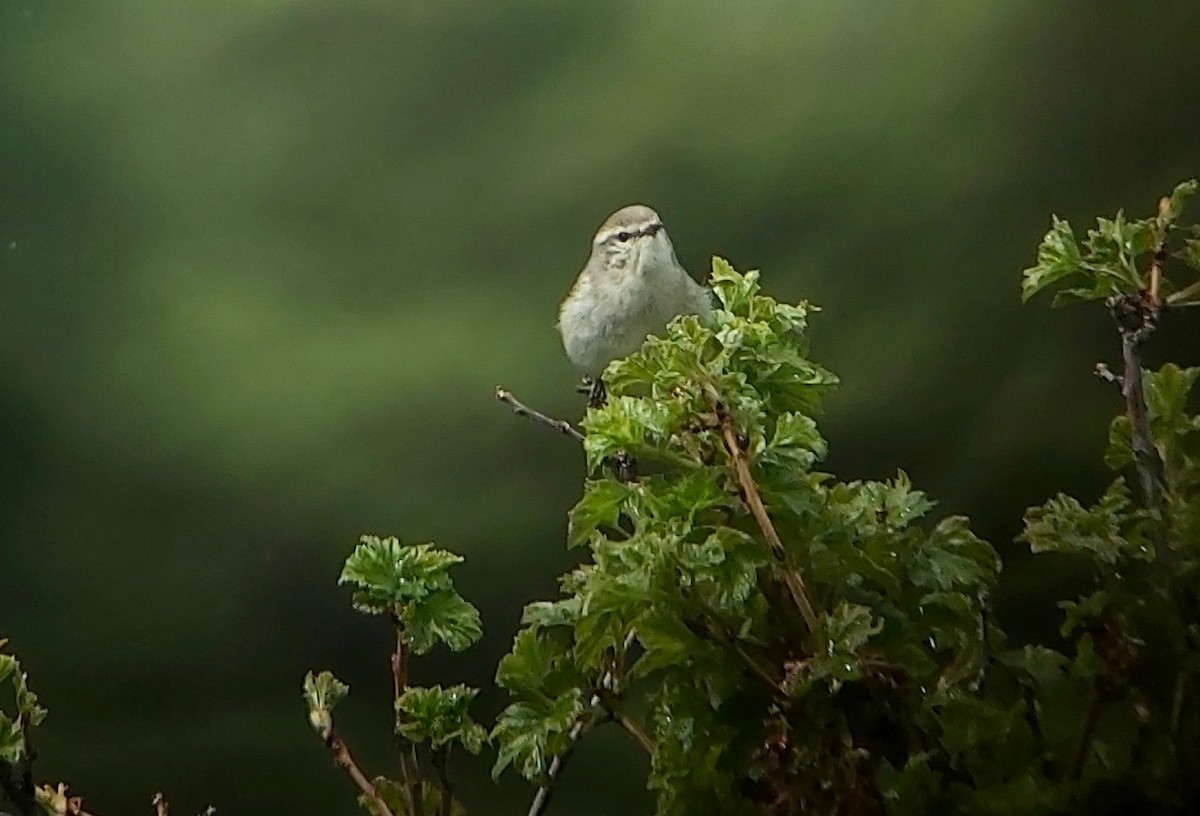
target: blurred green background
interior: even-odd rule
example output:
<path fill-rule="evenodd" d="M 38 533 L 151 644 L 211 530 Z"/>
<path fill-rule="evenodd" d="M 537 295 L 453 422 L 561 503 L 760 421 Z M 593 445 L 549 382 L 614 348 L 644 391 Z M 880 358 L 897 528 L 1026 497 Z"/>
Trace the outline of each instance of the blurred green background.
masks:
<path fill-rule="evenodd" d="M 41 732 L 39 778 L 68 779 L 98 813 L 146 812 L 152 791 L 165 790 L 177 811 L 353 813 L 351 790 L 307 727 L 298 688 L 307 668 L 332 668 L 353 687 L 340 722 L 368 771 L 389 771 L 387 631 L 352 612 L 333 579 L 361 531 L 434 540 L 467 556 L 459 588 L 482 609 L 487 639 L 468 653 L 419 662 L 415 680 L 478 683 L 485 720 L 501 705 L 489 682 L 527 601 L 548 595 L 575 556 L 563 550 L 565 513 L 580 492 L 581 454 L 566 440 L 511 416 L 491 398 L 497 383 L 555 415 L 576 416 L 582 404 L 553 326 L 556 306 L 586 258 L 592 231 L 616 207 L 641 200 L 663 213 L 683 262 L 699 275 L 713 253 L 762 270 L 771 294 L 822 303 L 813 353 L 845 381 L 823 421 L 838 476 L 884 478 L 902 466 L 950 512 L 963 512 L 1010 557 L 1000 611 L 1017 635 L 1045 636 L 1062 574 L 1008 546 L 1024 508 L 1063 488 L 1090 497 L 1107 478 L 1098 457 L 1118 397 L 1089 373 L 1094 360 L 1115 358 L 1116 342 L 1103 309 L 1020 307 L 1016 284 L 1053 212 L 1081 220 L 1125 206 L 1149 214 L 1158 195 L 1200 170 L 1200 3 L 1110 4 L 985 0 L 958 2 L 561 3 L 367 0 L 105 1 L 0 0 L 0 623 L 52 712 Z M 557 800 L 563 813 L 621 813 L 641 802 L 642 761 L 617 737 L 597 735 L 574 758 Z M 529 791 L 512 781 L 494 789 L 482 761 L 456 764 L 463 794 L 476 813 L 522 813 Z M 1200 363 L 1196 321 L 1175 320 L 1156 339 L 1151 356 Z"/>

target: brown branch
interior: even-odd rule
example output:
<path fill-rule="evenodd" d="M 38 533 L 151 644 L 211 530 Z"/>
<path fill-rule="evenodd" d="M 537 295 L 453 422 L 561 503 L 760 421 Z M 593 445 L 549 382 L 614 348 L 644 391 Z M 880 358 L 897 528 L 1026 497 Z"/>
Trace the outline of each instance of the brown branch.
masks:
<path fill-rule="evenodd" d="M 416 753 L 416 747 L 401 736 L 397 727 L 396 735 L 401 752 L 400 761 L 400 769 L 403 785 L 407 793 L 412 816 L 423 816 L 424 806 L 422 792 L 422 782 L 419 763 Z M 393 709 L 398 727 L 401 717 L 399 702 L 407 686 L 408 664 L 408 651 L 406 647 L 404 625 L 398 607 L 392 611 L 391 617 L 395 635 L 395 649 L 390 658 L 394 690 Z M 409 755 L 405 756 L 405 748 L 409 747 Z"/>
<path fill-rule="evenodd" d="M 1161 233 L 1157 242 L 1149 271 L 1148 297 L 1152 308 L 1156 310 L 1161 309 L 1163 304 L 1160 290 L 1162 274 L 1162 267 L 1165 263 L 1167 255 L 1166 250 L 1167 229 L 1164 223 Z M 1158 217 L 1163 220 L 1167 217 L 1171 203 L 1170 198 L 1163 196 L 1158 203 Z"/>
<path fill-rule="evenodd" d="M 823 640 L 820 623 L 805 586 L 800 568 L 787 563 L 786 550 L 767 513 L 734 430 L 731 417 L 724 411 L 719 400 L 714 393 L 725 447 L 731 459 L 747 505 L 763 535 L 779 560 L 784 581 L 814 639 L 819 643 Z"/>
<path fill-rule="evenodd" d="M 1079 743 L 1076 749 L 1072 763 L 1071 779 L 1078 781 L 1081 777 L 1087 760 L 1094 734 L 1104 708 L 1107 704 L 1109 699 L 1097 685 L 1090 696 L 1085 714 L 1084 724 Z"/>
<path fill-rule="evenodd" d="M 761 682 L 780 702 L 788 701 L 788 695 L 782 686 L 763 665 L 758 662 L 731 633 L 725 631 L 710 613 L 706 610 L 702 621 L 684 619 L 683 624 L 698 637 L 710 639 L 736 656 L 754 678 Z"/>
<path fill-rule="evenodd" d="M 385 802 L 372 782 L 362 772 L 352 757 L 347 746 L 334 729 L 330 728 L 325 743 L 332 753 L 336 764 L 345 771 L 376 812 L 377 816 L 395 816 Z"/>
<path fill-rule="evenodd" d="M 495 391 L 496 399 L 510 406 L 516 415 L 526 417 L 538 423 L 558 431 L 580 443 L 584 442 L 584 435 L 580 432 L 566 420 L 556 419 L 523 404 L 510 391 L 498 386 Z"/>
<path fill-rule="evenodd" d="M 1125 411 L 1131 427 L 1131 446 L 1144 506 L 1154 522 L 1154 540 L 1157 558 L 1164 564 L 1169 564 L 1174 560 L 1166 539 L 1164 500 L 1160 484 L 1161 463 L 1150 432 L 1144 388 L 1141 346 L 1155 331 L 1160 311 L 1149 296 L 1139 293 L 1110 297 L 1106 303 L 1119 327 L 1122 347 L 1123 370 L 1120 380 L 1122 394 L 1125 400 Z"/>
<path fill-rule="evenodd" d="M 597 693 L 597 697 L 610 718 L 621 726 L 639 745 L 648 755 L 653 755 L 656 749 L 655 740 L 647 732 L 642 724 L 623 710 L 620 700 L 609 691 L 601 689 Z"/>
<path fill-rule="evenodd" d="M 154 794 L 152 798 L 151 803 L 155 811 L 155 816 L 169 816 L 169 804 L 163 793 L 160 791 Z"/>

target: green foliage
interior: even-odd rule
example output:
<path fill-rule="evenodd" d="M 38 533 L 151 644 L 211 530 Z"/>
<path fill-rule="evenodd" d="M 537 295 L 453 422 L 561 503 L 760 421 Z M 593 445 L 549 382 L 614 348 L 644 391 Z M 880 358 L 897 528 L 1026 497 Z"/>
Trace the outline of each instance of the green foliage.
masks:
<path fill-rule="evenodd" d="M 458 594 L 451 582 L 448 568 L 463 561 L 460 556 L 423 544 L 404 545 L 398 539 L 363 535 L 359 545 L 347 559 L 339 581 L 358 587 L 353 596 L 354 607 L 365 614 L 394 614 L 403 625 L 403 637 L 414 654 L 425 654 L 437 643 L 443 643 L 455 651 L 463 651 L 483 635 L 478 610 Z"/>
<path fill-rule="evenodd" d="M 6 639 L 0 639 L 0 693 L 12 701 L 12 714 L 5 710 L 4 703 L 0 703 L 0 761 L 8 763 L 18 763 L 28 758 L 27 731 L 41 723 L 47 714 L 46 709 L 39 705 L 37 695 L 28 687 L 28 677 L 15 656 L 2 651 L 7 643 Z M 6 687 L 11 687 L 11 692 L 6 691 Z"/>
<path fill-rule="evenodd" d="M 448 570 L 463 558 L 428 544 L 402 544 L 398 539 L 364 535 L 346 560 L 338 583 L 356 586 L 352 599 L 353 608 L 368 615 L 389 614 L 394 629 L 396 646 L 391 661 L 393 689 L 394 729 L 401 745 L 400 781 L 379 775 L 370 781 L 356 764 L 341 736 L 334 731 L 332 711 L 350 689 L 329 672 L 308 673 L 303 686 L 310 724 L 333 753 L 336 764 L 346 770 L 360 790 L 359 805 L 372 816 L 462 816 L 466 810 L 451 793 L 447 765 L 452 746 L 477 755 L 489 738 L 487 730 L 472 720 L 468 709 L 479 691 L 464 685 L 417 687 L 407 685 L 410 656 L 425 654 L 439 642 L 458 652 L 474 643 L 481 635 L 479 612 L 456 592 Z M 426 751 L 438 775 L 437 783 L 424 778 L 418 751 Z"/>
<path fill-rule="evenodd" d="M 1182 238 L 1182 248 L 1173 255 L 1188 267 L 1186 287 L 1176 287 L 1171 279 L 1164 276 L 1162 284 L 1164 293 L 1178 291 L 1179 297 L 1169 300 L 1174 305 L 1186 305 L 1200 300 L 1200 291 L 1196 291 L 1195 273 L 1200 271 L 1200 228 L 1194 225 L 1187 227 L 1178 224 L 1186 202 L 1197 191 L 1197 181 L 1191 180 L 1179 184 L 1170 195 L 1162 199 L 1157 215 L 1132 221 L 1119 211 L 1113 219 L 1099 218 L 1083 242 L 1079 241 L 1069 223 L 1056 217 L 1038 249 L 1036 264 L 1023 272 L 1021 291 L 1023 301 L 1049 288 L 1056 288 L 1054 303 L 1076 300 L 1101 300 L 1125 293 L 1135 293 L 1150 285 L 1146 273 L 1150 259 L 1174 237 Z M 1060 287 L 1067 282 L 1073 285 L 1067 288 Z"/>
<path fill-rule="evenodd" d="M 406 689 L 396 701 L 397 719 L 396 731 L 413 743 L 428 743 L 433 749 L 442 749 L 451 744 L 459 744 L 471 754 L 478 754 L 487 740 L 487 731 L 471 719 L 467 709 L 479 691 L 460 684 L 449 688 L 438 686 L 425 688 L 415 687 Z"/>
<path fill-rule="evenodd" d="M 1200 429 L 1200 417 L 1189 413 L 1188 402 L 1200 370 L 1167 363 L 1157 371 L 1142 371 L 1142 390 L 1127 396 L 1145 417 L 1145 439 L 1136 440 L 1131 411 L 1122 412 L 1110 425 L 1105 461 L 1112 469 L 1136 474 L 1141 489 L 1136 497 L 1120 475 L 1092 507 L 1062 494 L 1027 512 L 1020 537 L 1035 553 L 1054 552 L 1081 559 L 1093 569 L 1094 585 L 1078 599 L 1063 601 L 1061 633 L 1069 642 L 1065 652 L 1028 647 L 1021 658 L 1007 661 L 1025 672 L 1024 682 L 1034 695 L 1050 762 L 1090 784 L 1093 799 L 1104 786 L 1136 790 L 1145 807 L 1176 808 L 1200 792 L 1192 772 L 1200 760 L 1200 723 L 1194 695 L 1200 681 Z M 1140 303 L 1141 339 L 1121 325 L 1127 360 L 1132 352 L 1135 365 L 1142 340 L 1154 328 L 1158 310 L 1193 304 L 1196 282 L 1177 289 L 1167 275 L 1167 245 L 1177 234 L 1196 235 L 1196 228 L 1176 225 L 1186 199 L 1196 191 L 1195 181 L 1182 184 L 1160 203 L 1158 216 L 1134 222 L 1101 220 L 1080 261 L 1071 269 L 1088 281 L 1081 296 L 1087 299 L 1115 295 Z M 1055 262 L 1072 255 L 1064 237 L 1070 230 L 1058 222 L 1039 253 L 1039 265 L 1025 272 L 1027 296 L 1055 281 Z M 1156 304 L 1142 289 L 1150 284 L 1142 270 L 1155 266 L 1163 276 L 1162 291 L 1175 292 Z M 1188 237 L 1177 256 L 1196 272 L 1195 239 Z M 1081 290 L 1065 290 L 1058 295 L 1077 296 Z"/>
<path fill-rule="evenodd" d="M 740 274 L 717 258 L 711 281 L 720 303 L 710 322 L 682 316 L 633 356 L 613 362 L 604 375 L 612 397 L 583 420 L 591 478 L 570 517 L 569 544 L 588 547 L 590 559 L 562 578 L 563 599 L 530 605 L 512 651 L 501 663 L 496 680 L 516 698 L 492 732 L 499 751 L 498 771 L 512 763 L 529 780 L 543 777 L 550 757 L 565 751 L 572 726 L 615 718 L 652 743 L 650 788 L 657 793 L 659 814 L 757 811 L 767 802 L 787 800 L 786 812 L 837 813 L 855 790 L 886 801 L 884 768 L 950 765 L 965 738 L 973 745 L 1000 746 L 1009 736 L 1011 706 L 997 709 L 996 727 L 964 735 L 956 722 L 971 705 L 994 633 L 985 614 L 1000 562 L 960 517 L 921 525 L 933 505 L 901 474 L 887 482 L 838 482 L 811 469 L 828 451 L 813 416 L 837 379 L 808 358 L 806 331 L 814 306 L 780 304 L 760 292 L 757 273 Z M 659 470 L 626 484 L 603 472 L 602 462 L 624 451 Z M 783 549 L 776 549 L 748 505 L 737 462 L 742 456 Z M 790 588 L 799 578 L 818 618 L 810 623 Z M 918 784 L 902 774 L 894 784 Z"/>

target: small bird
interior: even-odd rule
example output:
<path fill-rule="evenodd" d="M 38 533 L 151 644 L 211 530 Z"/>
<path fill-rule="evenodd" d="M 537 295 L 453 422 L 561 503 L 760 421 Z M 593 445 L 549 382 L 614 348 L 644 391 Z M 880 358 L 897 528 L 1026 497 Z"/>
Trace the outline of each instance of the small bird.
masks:
<path fill-rule="evenodd" d="M 645 205 L 630 205 L 616 211 L 600 226 L 592 242 L 591 256 L 560 308 L 558 326 L 567 356 L 586 376 L 593 405 L 604 402 L 604 385 L 600 375 L 609 362 L 637 351 L 648 335 L 661 332 L 672 318 L 685 313 L 708 317 L 713 307 L 711 290 L 695 281 L 679 263 L 669 237 L 657 212 Z"/>

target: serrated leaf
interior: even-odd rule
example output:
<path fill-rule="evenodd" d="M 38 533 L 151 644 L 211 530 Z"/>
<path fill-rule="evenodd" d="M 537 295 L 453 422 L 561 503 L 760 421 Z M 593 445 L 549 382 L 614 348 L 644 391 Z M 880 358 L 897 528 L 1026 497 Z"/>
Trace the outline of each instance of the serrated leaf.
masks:
<path fill-rule="evenodd" d="M 1177 220 L 1182 213 L 1186 203 L 1197 191 L 1198 183 L 1196 179 L 1190 179 L 1177 185 L 1167 199 L 1167 206 L 1163 216 L 1168 223 Z"/>
<path fill-rule="evenodd" d="M 552 758 L 565 752 L 570 745 L 569 733 L 585 710 L 582 693 L 576 690 L 546 704 L 516 703 L 509 706 L 498 716 L 491 737 L 497 748 L 497 758 L 492 771 L 492 778 L 496 779 L 511 764 L 526 780 L 535 781 L 544 776 Z"/>
<path fill-rule="evenodd" d="M 1040 507 L 1030 508 L 1025 514 L 1025 528 L 1016 540 L 1028 543 L 1032 552 L 1060 552 L 1087 555 L 1105 564 L 1114 565 L 1123 557 L 1132 557 L 1148 561 L 1152 556 L 1152 549 L 1146 541 L 1133 537 L 1133 529 L 1129 524 L 1132 500 L 1123 479 L 1117 479 L 1093 508 L 1084 508 L 1078 500 L 1061 493 Z"/>
<path fill-rule="evenodd" d="M 487 731 L 473 721 L 468 712 L 469 707 L 479 690 L 462 685 L 457 685 L 447 688 L 436 686 L 407 688 L 396 703 L 397 715 L 396 729 L 400 735 L 413 742 L 428 742 L 435 750 L 451 743 L 456 743 L 470 753 L 477 755 L 488 738 Z"/>
<path fill-rule="evenodd" d="M 413 653 L 420 655 L 428 652 L 438 643 L 444 643 L 453 651 L 462 651 L 479 640 L 483 636 L 479 611 L 452 589 L 442 589 L 420 600 L 407 604 L 402 614 L 405 637 Z"/>
<path fill-rule="evenodd" d="M 449 585 L 448 568 L 463 561 L 462 557 L 426 544 L 402 544 L 398 539 L 363 535 L 359 544 L 347 559 L 339 579 L 339 584 L 352 584 L 360 589 L 355 594 L 355 602 L 360 611 L 376 614 L 389 613 L 396 604 L 404 604 L 421 599 Z"/>
<path fill-rule="evenodd" d="M 1054 216 L 1052 220 L 1052 227 L 1042 240 L 1037 253 L 1037 265 L 1023 270 L 1021 292 L 1022 300 L 1027 301 L 1034 295 L 1063 279 L 1079 272 L 1082 259 L 1081 252 L 1069 223 Z"/>

